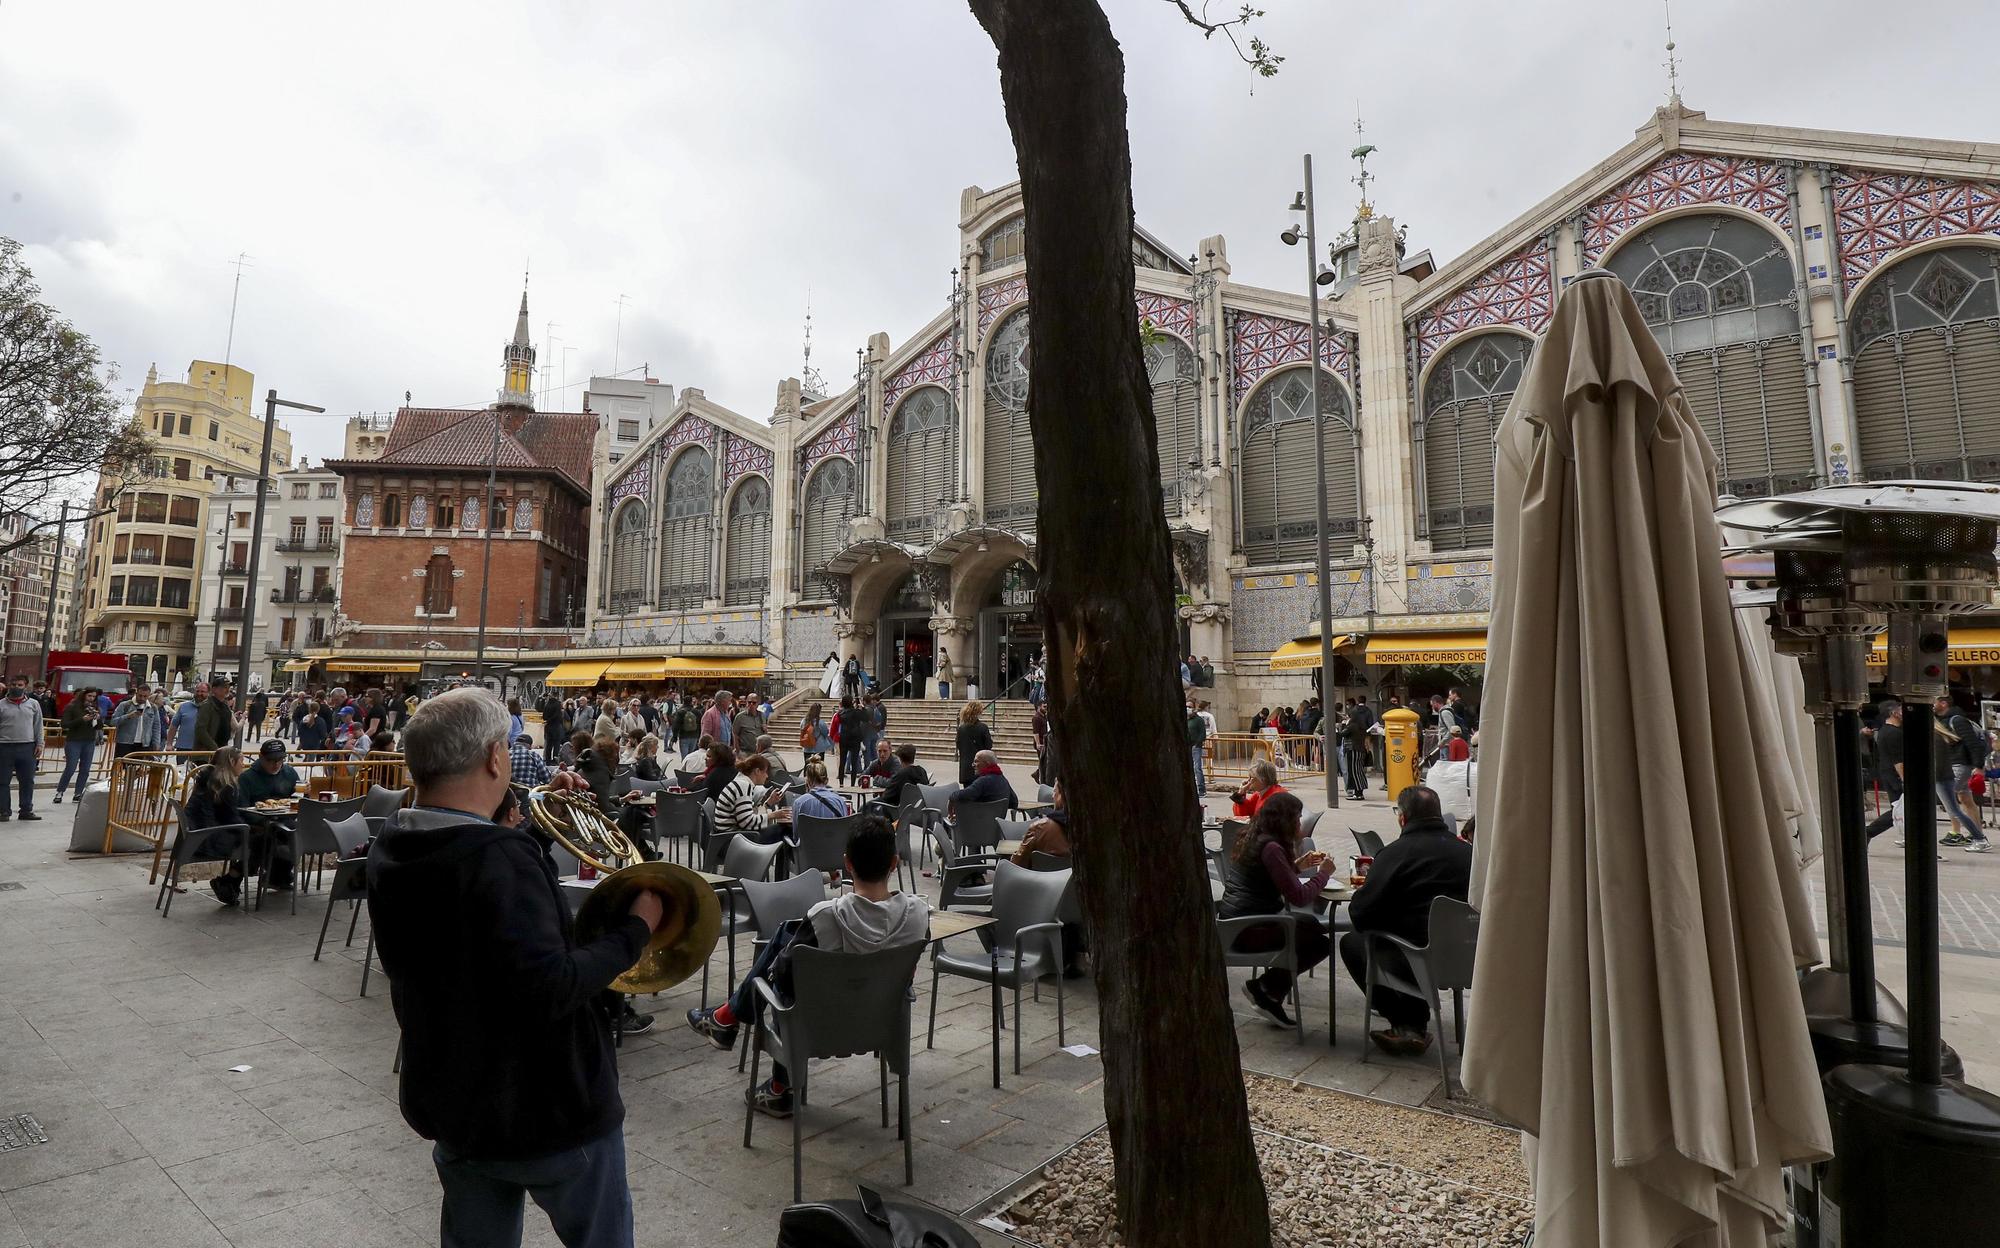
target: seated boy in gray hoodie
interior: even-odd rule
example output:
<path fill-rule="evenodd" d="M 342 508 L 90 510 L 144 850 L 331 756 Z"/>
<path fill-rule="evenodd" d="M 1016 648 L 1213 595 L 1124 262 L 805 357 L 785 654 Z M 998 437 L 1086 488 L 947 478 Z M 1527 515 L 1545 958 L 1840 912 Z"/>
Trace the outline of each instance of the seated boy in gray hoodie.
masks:
<path fill-rule="evenodd" d="M 922 897 L 893 890 L 891 886 L 898 864 L 893 826 L 879 815 L 869 815 L 851 835 L 845 850 L 845 867 L 854 889 L 814 905 L 803 921 L 786 924 L 763 949 L 729 1002 L 712 1010 L 691 1009 L 686 1013 L 689 1026 L 718 1049 L 732 1050 L 741 1021 L 755 1023 L 756 996 L 750 981 L 762 975 L 782 994 L 789 996 L 791 960 L 779 954 L 798 943 L 844 953 L 867 953 L 927 939 L 930 907 Z M 792 1114 L 792 1099 L 784 1066 L 773 1064 L 773 1078 L 764 1086 L 746 1091 L 746 1101 L 761 1111 L 781 1119 Z"/>

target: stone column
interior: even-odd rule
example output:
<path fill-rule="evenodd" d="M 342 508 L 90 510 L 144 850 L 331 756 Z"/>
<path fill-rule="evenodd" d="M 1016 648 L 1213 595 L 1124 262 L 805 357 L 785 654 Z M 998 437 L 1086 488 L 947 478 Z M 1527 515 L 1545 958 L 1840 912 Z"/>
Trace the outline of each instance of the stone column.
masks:
<path fill-rule="evenodd" d="M 1233 589 L 1230 560 L 1235 541 L 1235 494 L 1229 434 L 1234 418 L 1235 394 L 1222 292 L 1231 272 L 1224 238 L 1219 235 L 1201 239 L 1197 256 L 1197 287 L 1203 296 L 1195 312 L 1206 335 L 1201 343 L 1203 382 L 1202 408 L 1208 446 L 1200 496 L 1187 513 L 1190 527 L 1207 532 L 1207 541 L 1198 548 L 1177 541 L 1176 562 L 1191 601 L 1182 611 L 1190 624 L 1190 642 L 1197 656 L 1207 654 L 1216 669 L 1216 686 L 1208 696 L 1220 714 L 1233 699 L 1234 645 L 1229 624 Z"/>
<path fill-rule="evenodd" d="M 796 530 L 796 432 L 802 403 L 798 379 L 787 379 L 779 383 L 771 421 L 773 452 L 771 479 L 772 551 L 770 563 L 770 586 L 766 601 L 769 615 L 770 648 L 782 664 L 786 652 L 786 607 L 795 599 L 791 589 L 794 534 Z"/>
<path fill-rule="evenodd" d="M 887 364 L 891 345 L 888 333 L 878 332 L 869 336 L 864 359 L 868 367 L 868 386 L 864 400 L 872 427 L 859 430 L 859 437 L 867 442 L 866 504 L 860 510 L 877 521 L 876 529 L 868 536 L 880 536 L 880 527 L 886 516 L 886 452 L 887 424 L 891 414 L 884 410 L 884 392 L 887 380 Z"/>
<path fill-rule="evenodd" d="M 837 649 L 843 664 L 850 658 L 859 658 L 865 669 L 873 670 L 874 666 L 867 644 L 875 635 L 875 625 L 871 622 L 859 623 L 849 620 L 837 623 L 834 630 L 837 641 Z"/>
<path fill-rule="evenodd" d="M 929 623 L 933 634 L 933 669 L 927 697 L 937 697 L 937 682 L 942 657 L 948 655 L 953 669 L 952 700 L 964 700 L 967 680 L 977 669 L 976 654 L 977 620 L 955 615 L 945 614 L 932 617 Z"/>
<path fill-rule="evenodd" d="M 1361 396 L 1363 516 L 1373 517 L 1375 605 L 1378 614 L 1398 614 L 1405 611 L 1404 567 L 1414 538 L 1414 495 L 1403 307 L 1417 283 L 1398 273 L 1398 249 L 1393 219 L 1373 216 L 1360 222 L 1359 277 L 1342 303 L 1355 311 L 1358 327 L 1358 369 Z"/>
<path fill-rule="evenodd" d="M 1851 382 L 1851 362 L 1842 336 L 1847 309 L 1837 262 L 1836 226 L 1827 209 L 1831 169 L 1822 163 L 1791 168 L 1797 183 L 1795 241 L 1802 241 L 1803 253 L 1799 258 L 1810 310 L 1810 341 L 1817 372 L 1821 434 L 1829 484 L 1848 484 L 1857 453 Z"/>

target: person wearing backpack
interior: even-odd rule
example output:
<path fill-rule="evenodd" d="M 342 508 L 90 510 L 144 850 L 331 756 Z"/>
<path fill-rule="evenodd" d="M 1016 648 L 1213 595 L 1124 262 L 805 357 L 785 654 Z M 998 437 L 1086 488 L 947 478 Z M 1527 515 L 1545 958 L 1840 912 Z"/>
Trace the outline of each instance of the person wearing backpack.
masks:
<path fill-rule="evenodd" d="M 1186 706 L 1185 734 L 1190 753 L 1194 779 L 1198 796 L 1205 796 L 1207 792 L 1205 774 L 1203 769 L 1205 746 L 1208 737 L 1207 722 L 1196 703 L 1190 700 Z"/>
<path fill-rule="evenodd" d="M 1949 747 L 1950 769 L 1949 794 L 1944 793 L 1948 782 L 1939 783 L 1940 797 L 1950 815 L 1967 830 L 1961 833 L 1955 826 L 1940 838 L 1940 845 L 1960 847 L 1971 853 L 1990 853 L 1991 845 L 1977 818 L 1966 810 L 1964 803 L 1970 796 L 1970 779 L 1974 772 L 1983 768 L 1988 754 L 1986 733 L 1946 696 L 1934 700 L 1937 721 L 1954 740 Z M 1934 748 L 1945 749 L 1946 743 L 1941 739 Z"/>
<path fill-rule="evenodd" d="M 682 701 L 673 714 L 673 729 L 677 742 L 678 750 L 683 756 L 694 752 L 700 738 L 701 716 L 692 697 Z"/>

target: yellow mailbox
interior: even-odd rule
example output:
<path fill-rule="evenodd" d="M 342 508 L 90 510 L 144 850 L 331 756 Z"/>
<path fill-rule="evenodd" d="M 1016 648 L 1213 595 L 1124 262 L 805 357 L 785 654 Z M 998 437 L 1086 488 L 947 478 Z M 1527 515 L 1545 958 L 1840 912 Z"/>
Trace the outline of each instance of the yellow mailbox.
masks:
<path fill-rule="evenodd" d="M 1393 708 L 1381 714 L 1386 747 L 1385 784 L 1389 800 L 1393 802 L 1404 789 L 1416 782 L 1416 772 L 1421 750 L 1420 718 L 1417 714 L 1405 708 Z"/>

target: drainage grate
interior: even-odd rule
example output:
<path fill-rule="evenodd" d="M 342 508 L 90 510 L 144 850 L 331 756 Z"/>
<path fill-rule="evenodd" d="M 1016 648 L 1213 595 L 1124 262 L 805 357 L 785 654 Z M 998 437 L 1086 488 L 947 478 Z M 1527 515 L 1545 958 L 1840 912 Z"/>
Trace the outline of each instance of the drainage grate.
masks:
<path fill-rule="evenodd" d="M 10 1116 L 0 1115 L 0 1153 L 49 1142 L 49 1137 L 32 1113 Z"/>
<path fill-rule="evenodd" d="M 5 881 L 0 883 L 0 891 L 16 891 L 25 890 L 26 887 L 25 883 L 17 881 Z"/>

